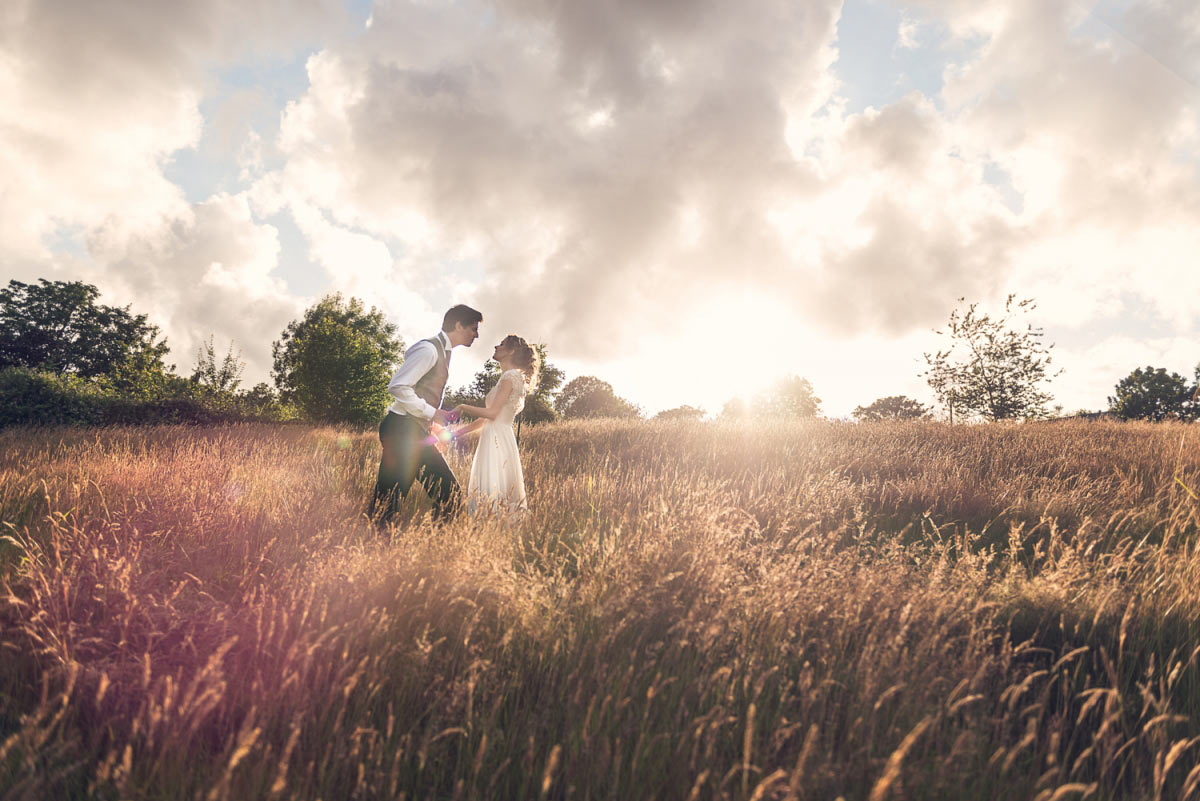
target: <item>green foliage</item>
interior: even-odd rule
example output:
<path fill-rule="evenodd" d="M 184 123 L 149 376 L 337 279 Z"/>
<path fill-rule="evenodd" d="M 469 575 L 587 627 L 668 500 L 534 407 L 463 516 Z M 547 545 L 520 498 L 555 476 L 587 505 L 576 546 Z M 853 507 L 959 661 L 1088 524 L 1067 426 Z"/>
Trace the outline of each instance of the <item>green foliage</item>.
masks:
<path fill-rule="evenodd" d="M 641 410 L 634 404 L 616 395 L 611 385 L 607 382 L 592 376 L 580 376 L 567 383 L 555 399 L 555 410 L 565 419 L 593 418 L 632 418 L 641 416 Z"/>
<path fill-rule="evenodd" d="M 749 406 L 745 400 L 739 397 L 735 397 L 727 401 L 724 405 L 719 415 L 719 419 L 730 420 L 734 420 L 746 417 L 749 413 Z"/>
<path fill-rule="evenodd" d="M 768 392 L 762 404 L 763 411 L 772 416 L 790 418 L 805 418 L 819 415 L 821 399 L 816 396 L 811 384 L 806 378 L 795 376 L 787 376 L 776 383 Z"/>
<path fill-rule="evenodd" d="M 118 396 L 110 399 L 97 423 L 104 425 L 189 424 L 211 425 L 238 421 L 242 418 L 232 411 L 206 404 L 202 399 L 181 396 L 144 400 Z"/>
<path fill-rule="evenodd" d="M 1053 376 L 1048 375 L 1051 347 L 1042 344 L 1043 330 L 1028 324 L 1022 329 L 1012 327 L 1009 322 L 1013 315 L 1031 312 L 1036 307 L 1031 299 L 1015 301 L 1015 295 L 1008 295 L 1004 315 L 996 318 L 977 312 L 978 304 L 972 303 L 964 311 L 952 310 L 947 330 L 939 333 L 949 339 L 949 346 L 932 354 L 923 354 L 928 368 L 922 375 L 954 419 L 955 414 L 978 416 L 990 421 L 1021 418 L 1034 419 L 1047 417 L 1046 404 L 1052 397 L 1040 387 Z"/>
<path fill-rule="evenodd" d="M 99 422 L 112 398 L 94 384 L 73 375 L 64 375 L 21 367 L 0 368 L 0 428 L 16 425 L 55 425 Z"/>
<path fill-rule="evenodd" d="M 65 282 L 40 279 L 36 285 L 13 280 L 0 293 L 0 367 L 26 367 L 64 375 L 73 375 L 85 378 L 108 375 L 136 384 L 147 376 L 166 372 L 162 360 L 168 348 L 165 340 L 157 342 L 158 328 L 146 322 L 146 316 L 130 314 L 129 307 L 120 308 L 97 304 L 99 293 L 97 287 L 81 282 Z"/>
<path fill-rule="evenodd" d="M 689 405 L 684 405 L 662 411 L 655 415 L 653 419 L 660 420 L 698 420 L 704 417 L 705 410 Z"/>
<path fill-rule="evenodd" d="M 206 407 L 244 418 L 264 420 L 275 420 L 288 419 L 279 406 L 279 397 L 264 384 L 258 385 L 253 392 L 238 392 L 245 363 L 240 357 L 240 352 L 235 354 L 232 341 L 224 357 L 218 360 L 212 336 L 197 350 L 197 360 L 190 378 L 185 382 L 180 379 L 172 397 L 189 396 L 202 402 Z"/>
<path fill-rule="evenodd" d="M 535 424 L 557 420 L 559 416 L 554 405 L 555 396 L 565 381 L 565 372 L 547 360 L 547 347 L 543 342 L 533 346 L 537 356 L 539 370 L 533 390 L 527 397 L 524 409 L 521 414 L 521 418 L 525 423 Z"/>
<path fill-rule="evenodd" d="M 159 423 L 211 423 L 241 420 L 287 420 L 296 418 L 296 412 L 263 383 L 248 392 L 237 392 L 244 364 L 233 348 L 218 362 L 211 338 L 200 351 L 192 380 L 182 378 L 162 363 L 167 343 L 157 341 L 158 329 L 146 323 L 146 316 L 96 303 L 98 289 L 81 282 L 53 282 L 42 279 L 36 286 L 12 280 L 0 296 L 0 427 L 19 425 L 87 425 Z"/>
<path fill-rule="evenodd" d="M 82 425 L 125 425 L 178 423 L 207 424 L 249 419 L 281 420 L 286 418 L 267 409 L 255 410 L 234 403 L 222 404 L 214 403 L 211 398 L 193 396 L 183 393 L 172 396 L 140 397 L 118 393 L 101 380 L 88 381 L 72 375 L 10 367 L 0 370 L 0 428 L 13 426 Z M 190 385 L 187 381 L 174 377 L 182 386 Z"/>
<path fill-rule="evenodd" d="M 242 416 L 249 419 L 265 421 L 286 421 L 298 419 L 298 412 L 294 407 L 283 402 L 277 392 L 271 386 L 261 381 L 249 390 L 243 391 L 235 395 L 236 407 Z"/>
<path fill-rule="evenodd" d="M 302 319 L 291 322 L 273 345 L 274 365 L 272 373 L 283 403 L 294 404 L 306 419 L 326 423 L 365 426 L 377 423 L 388 403 L 387 386 L 392 368 L 399 362 L 404 344 L 396 335 L 396 327 L 385 320 L 382 313 L 372 307 L 368 313 L 359 299 L 351 298 L 345 302 L 339 293 L 327 296 L 306 311 Z"/>
<path fill-rule="evenodd" d="M 928 419 L 930 415 L 930 409 L 924 405 L 906 396 L 888 396 L 877 400 L 867 406 L 857 406 L 852 414 L 858 420 L 864 422 L 876 422 L 888 420 L 909 420 Z"/>
<path fill-rule="evenodd" d="M 1137 419 L 1160 421 L 1171 418 L 1186 420 L 1194 420 L 1200 410 L 1195 399 L 1197 388 L 1189 385 L 1184 377 L 1174 372 L 1168 373 L 1165 369 L 1149 367 L 1138 368 L 1119 381 L 1115 388 L 1115 395 L 1108 397 L 1109 411 L 1124 420 Z"/>
<path fill-rule="evenodd" d="M 94 380 L 97 385 L 114 395 L 138 401 L 147 401 L 177 398 L 194 398 L 196 394 L 194 384 L 175 373 L 165 370 L 142 354 L 135 354 L 133 358 L 120 365 L 111 373 L 98 376 Z"/>
<path fill-rule="evenodd" d="M 363 334 L 326 317 L 309 328 L 305 335 L 294 339 L 295 366 L 291 376 L 294 386 L 293 397 L 306 419 L 322 422 L 367 425 L 380 420 L 386 408 L 389 365 L 381 359 L 379 352 Z"/>
<path fill-rule="evenodd" d="M 203 387 L 221 393 L 232 393 L 238 389 L 245 366 L 240 351 L 235 355 L 232 340 L 226 354 L 218 364 L 214 344 L 214 337 L 210 336 L 198 350 L 197 361 L 192 373 L 191 380 Z"/>

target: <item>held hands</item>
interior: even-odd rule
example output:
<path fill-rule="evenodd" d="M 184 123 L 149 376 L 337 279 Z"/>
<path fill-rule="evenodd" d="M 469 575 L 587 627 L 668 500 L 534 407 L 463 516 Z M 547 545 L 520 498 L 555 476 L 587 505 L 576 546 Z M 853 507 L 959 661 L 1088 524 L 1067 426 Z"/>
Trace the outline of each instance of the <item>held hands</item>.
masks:
<path fill-rule="evenodd" d="M 457 410 L 436 409 L 430 423 L 430 433 L 425 439 L 425 444 L 434 446 L 439 448 L 455 439 L 463 426 L 450 427 L 461 419 Z"/>
<path fill-rule="evenodd" d="M 456 426 L 453 431 L 453 436 L 457 438 L 462 437 L 476 433 L 487 421 L 478 415 L 483 410 L 478 407 L 474 407 L 467 404 L 460 404 L 446 414 L 454 416 L 455 421 L 462 420 L 467 415 L 477 418 L 471 422 Z"/>

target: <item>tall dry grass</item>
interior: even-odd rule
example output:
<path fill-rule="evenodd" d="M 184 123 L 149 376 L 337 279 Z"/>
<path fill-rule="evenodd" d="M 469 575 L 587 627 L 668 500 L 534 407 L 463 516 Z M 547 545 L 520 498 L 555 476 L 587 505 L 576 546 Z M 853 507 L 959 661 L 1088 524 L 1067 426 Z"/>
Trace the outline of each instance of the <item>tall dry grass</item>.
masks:
<path fill-rule="evenodd" d="M 459 520 L 441 531 L 431 528 L 418 501 L 406 503 L 403 524 L 381 535 L 363 517 L 379 453 L 374 436 L 284 427 L 5 431 L 0 438 L 0 795 L 14 799 L 447 799 L 451 798 L 712 799 L 1200 799 L 1200 509 L 1184 487 L 1200 486 L 1200 436 L 1181 450 L 1182 425 L 1054 424 L 1020 426 L 856 425 L 812 422 L 761 428 L 708 424 L 568 423 L 526 431 L 522 443 L 532 512 L 519 522 Z"/>

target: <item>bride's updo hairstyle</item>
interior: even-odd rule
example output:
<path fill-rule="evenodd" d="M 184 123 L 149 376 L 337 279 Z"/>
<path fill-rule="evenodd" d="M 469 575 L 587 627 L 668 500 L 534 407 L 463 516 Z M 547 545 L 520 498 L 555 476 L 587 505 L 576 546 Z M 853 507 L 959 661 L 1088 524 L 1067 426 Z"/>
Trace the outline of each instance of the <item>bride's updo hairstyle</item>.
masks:
<path fill-rule="evenodd" d="M 536 351 L 522 338 L 514 334 L 510 334 L 504 338 L 500 344 L 510 352 L 512 360 L 516 367 L 520 369 L 525 377 L 526 383 L 532 390 L 538 371 L 538 359 Z"/>

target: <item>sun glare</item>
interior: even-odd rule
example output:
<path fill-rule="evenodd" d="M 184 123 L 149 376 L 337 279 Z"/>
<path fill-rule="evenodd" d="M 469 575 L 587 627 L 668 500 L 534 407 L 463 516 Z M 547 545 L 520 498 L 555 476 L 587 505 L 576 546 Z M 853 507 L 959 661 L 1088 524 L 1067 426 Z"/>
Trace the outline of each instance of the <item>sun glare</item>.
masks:
<path fill-rule="evenodd" d="M 691 354 L 686 360 L 689 375 L 705 377 L 691 384 L 700 402 L 713 414 L 719 413 L 726 402 L 736 397 L 750 403 L 789 369 L 781 357 L 786 351 L 782 344 L 795 341 L 795 315 L 782 302 L 757 291 L 735 290 L 717 293 L 699 305 L 681 329 L 676 349 Z"/>

